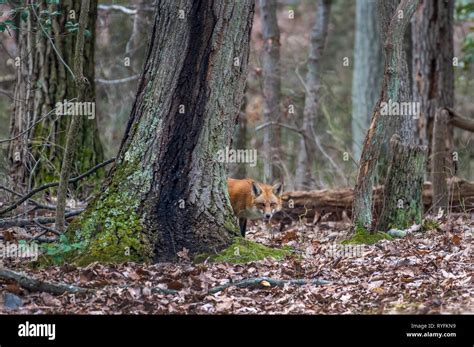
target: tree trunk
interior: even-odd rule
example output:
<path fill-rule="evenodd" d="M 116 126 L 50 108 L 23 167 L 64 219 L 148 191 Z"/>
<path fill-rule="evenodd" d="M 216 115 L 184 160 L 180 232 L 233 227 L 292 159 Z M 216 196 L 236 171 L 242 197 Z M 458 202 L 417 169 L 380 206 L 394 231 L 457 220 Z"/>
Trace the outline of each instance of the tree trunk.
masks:
<path fill-rule="evenodd" d="M 405 58 L 405 52 L 403 48 L 403 40 L 406 28 L 417 6 L 419 0 L 402 0 L 395 10 L 396 1 L 380 2 L 379 13 L 385 52 L 385 68 L 383 85 L 380 98 L 374 111 L 369 129 L 365 138 L 355 190 L 353 209 L 353 221 L 355 226 L 361 226 L 369 230 L 373 229 L 373 202 L 372 191 L 378 163 L 382 160 L 382 150 L 391 136 L 396 132 L 400 137 L 403 143 L 409 143 L 413 140 L 412 115 L 392 115 L 382 114 L 383 106 L 390 102 L 400 103 L 410 101 L 408 70 Z"/>
<path fill-rule="evenodd" d="M 309 54 L 307 66 L 306 84 L 302 131 L 304 135 L 300 141 L 300 149 L 298 153 L 297 163 L 298 167 L 296 177 L 297 182 L 296 185 L 297 189 L 306 189 L 313 186 L 313 180 L 312 167 L 316 152 L 318 151 L 315 129 L 319 104 L 319 91 L 321 86 L 320 75 L 320 64 L 324 49 L 327 36 L 331 5 L 331 0 L 318 0 L 317 5 L 316 20 L 311 32 Z"/>
<path fill-rule="evenodd" d="M 375 0 L 357 0 L 356 5 L 356 29 L 354 53 L 354 66 L 352 86 L 352 148 L 353 156 L 356 160 L 360 159 L 364 137 L 367 130 L 370 124 L 370 117 L 379 97 L 381 85 L 383 77 L 383 55 L 379 28 L 377 20 L 377 4 Z"/>
<path fill-rule="evenodd" d="M 448 189 L 446 181 L 447 175 L 447 164 L 446 139 L 448 135 L 448 120 L 449 114 L 446 109 L 439 109 L 435 115 L 433 130 L 432 147 L 432 163 L 431 174 L 433 185 L 433 196 L 434 198 L 433 205 L 435 212 L 440 208 L 445 209 L 448 207 Z"/>
<path fill-rule="evenodd" d="M 384 199 L 382 212 L 378 221 L 376 231 L 386 231 L 391 228 L 401 229 L 405 229 L 414 224 L 421 225 L 423 212 L 422 196 L 423 180 L 426 158 L 426 147 L 422 147 L 412 144 L 403 144 L 398 135 L 394 135 L 391 140 L 391 160 L 387 175 L 387 179 L 384 186 Z"/>
<path fill-rule="evenodd" d="M 68 229 L 68 234 L 86 242 L 81 258 L 84 262 L 96 260 L 144 260 L 165 261 L 176 260 L 177 253 L 185 249 L 192 254 L 217 251 L 227 246 L 238 231 L 228 196 L 226 183 L 227 173 L 225 159 L 221 155 L 229 145 L 243 97 L 248 61 L 250 33 L 254 8 L 254 1 L 165 0 L 157 3 L 151 41 L 135 101 L 116 164 L 103 191 Z"/>
<path fill-rule="evenodd" d="M 246 110 L 247 98 L 244 92 L 244 97 L 238 119 L 238 127 L 236 137 L 235 145 L 234 149 L 246 149 L 247 145 L 247 123 Z M 247 168 L 245 163 L 237 163 L 233 165 L 234 170 L 231 177 L 239 179 L 243 179 L 247 177 Z"/>
<path fill-rule="evenodd" d="M 66 143 L 64 151 L 64 155 L 62 163 L 57 196 L 56 218 L 55 227 L 58 232 L 63 233 L 65 224 L 65 213 L 67 193 L 69 184 L 69 180 L 72 170 L 72 165 L 77 148 L 77 143 L 79 132 L 83 122 L 81 115 L 70 115 L 71 119 L 67 134 Z M 90 0 L 81 0 L 81 11 L 78 28 L 78 34 L 74 51 L 74 67 L 75 81 L 77 93 L 77 102 L 91 102 L 85 98 L 88 86 L 88 82 L 84 75 L 84 50 L 85 32 L 87 28 L 87 21 L 90 8 Z"/>
<path fill-rule="evenodd" d="M 417 130 L 417 137 L 422 145 L 426 145 L 432 148 L 433 130 L 435 113 L 438 108 L 452 107 L 454 102 L 453 33 L 453 27 L 454 1 L 434 0 L 422 0 L 414 15 L 412 23 L 412 40 L 413 48 L 412 65 L 414 101 L 420 102 L 420 111 Z M 445 145 L 449 145 L 448 150 L 452 147 L 452 128 L 449 127 Z"/>
<path fill-rule="evenodd" d="M 280 35 L 277 18 L 277 5 L 276 0 L 260 0 L 260 9 L 262 21 L 263 38 L 264 44 L 262 53 L 263 87 L 264 103 L 263 107 L 264 113 L 264 122 L 266 123 L 279 120 L 281 113 L 280 103 L 281 95 L 280 51 Z M 279 127 L 266 127 L 263 131 L 263 149 L 265 157 L 264 163 L 264 183 L 270 184 L 277 179 L 281 181 L 283 175 L 281 174 L 277 164 L 281 158 L 279 149 L 280 143 L 281 132 Z"/>
<path fill-rule="evenodd" d="M 19 33 L 19 55 L 21 59 L 17 74 L 17 82 L 14 95 L 15 99 L 10 128 L 10 137 L 15 139 L 9 143 L 8 155 L 12 185 L 19 191 L 29 190 L 33 186 L 56 180 L 59 175 L 66 141 L 66 133 L 71 120 L 70 116 L 57 116 L 54 111 L 57 103 L 71 100 L 78 95 L 71 70 L 74 59 L 74 48 L 77 34 L 77 30 L 69 32 L 65 23 L 77 23 L 80 13 L 81 2 L 69 0 L 58 5 L 42 0 L 28 7 L 28 18 L 21 22 Z M 84 120 L 79 133 L 79 145 L 73 170 L 74 175 L 85 171 L 99 162 L 103 161 L 103 150 L 98 134 L 96 118 L 83 116 Z M 95 67 L 94 57 L 95 33 L 92 29 L 85 41 L 85 60 L 84 73 L 91 86 L 86 100 L 95 101 L 94 71 Z M 91 9 L 88 20 L 91 28 L 95 28 L 97 13 L 97 0 L 91 0 Z M 49 10 L 49 14 L 40 14 L 44 10 Z M 60 11 L 59 15 L 50 15 L 55 11 Z M 47 19 L 51 19 L 51 28 L 47 23 Z M 37 17 L 42 18 L 39 23 Z M 36 126 L 32 127 L 37 122 Z"/>

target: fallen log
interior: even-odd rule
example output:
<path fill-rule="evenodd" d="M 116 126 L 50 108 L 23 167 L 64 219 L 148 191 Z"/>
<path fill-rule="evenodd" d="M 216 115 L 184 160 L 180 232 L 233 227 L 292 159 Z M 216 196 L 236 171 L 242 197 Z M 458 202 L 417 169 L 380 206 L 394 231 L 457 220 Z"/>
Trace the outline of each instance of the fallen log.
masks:
<path fill-rule="evenodd" d="M 322 215 L 330 214 L 327 220 L 340 220 L 345 212 L 350 219 L 352 212 L 353 192 L 353 188 L 339 188 L 335 189 L 329 189 L 306 191 L 293 191 L 282 193 L 283 209 L 273 217 L 278 221 L 312 221 Z M 456 177 L 447 180 L 449 189 L 449 202 L 452 212 L 474 212 L 474 182 L 470 182 Z M 424 182 L 422 196 L 425 213 L 431 211 L 433 195 L 433 188 L 431 182 Z M 373 192 L 375 211 L 376 216 L 380 215 L 380 211 L 383 199 L 383 187 L 379 186 L 374 188 Z"/>
<path fill-rule="evenodd" d="M 27 289 L 31 291 L 46 292 L 58 295 L 65 293 L 71 293 L 75 294 L 82 293 L 91 293 L 95 291 L 90 289 L 75 286 L 70 284 L 50 282 L 43 281 L 21 272 L 17 272 L 4 268 L 0 268 L 0 279 L 9 280 L 17 282 L 20 286 Z"/>

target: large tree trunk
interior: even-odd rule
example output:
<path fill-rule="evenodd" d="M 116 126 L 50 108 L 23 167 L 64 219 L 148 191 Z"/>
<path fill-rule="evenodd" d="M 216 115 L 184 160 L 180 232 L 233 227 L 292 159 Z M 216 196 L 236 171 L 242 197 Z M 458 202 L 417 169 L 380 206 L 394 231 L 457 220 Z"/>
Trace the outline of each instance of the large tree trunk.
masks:
<path fill-rule="evenodd" d="M 377 165 L 382 159 L 383 149 L 388 143 L 393 134 L 397 133 L 403 143 L 410 143 L 413 139 L 412 115 L 382 115 L 382 106 L 390 102 L 400 103 L 411 101 L 410 96 L 408 70 L 405 57 L 406 53 L 402 46 L 405 33 L 411 17 L 416 9 L 419 0 L 404 0 L 396 7 L 397 0 L 379 2 L 379 16 L 384 40 L 385 56 L 385 68 L 383 85 L 381 95 L 373 114 L 371 124 L 365 139 L 360 162 L 360 166 L 356 184 L 353 211 L 353 221 L 355 226 L 361 226 L 369 230 L 373 229 L 373 203 L 372 190 L 377 169 Z"/>
<path fill-rule="evenodd" d="M 324 49 L 327 36 L 331 4 L 331 0 L 318 0 L 315 23 L 311 32 L 309 53 L 307 67 L 305 98 L 302 129 L 303 135 L 300 141 L 300 146 L 297 159 L 296 186 L 297 189 L 306 189 L 314 185 L 313 179 L 312 168 L 318 144 L 315 131 L 315 123 L 317 119 L 321 83 L 320 78 L 320 64 Z"/>
<path fill-rule="evenodd" d="M 423 212 L 422 195 L 424 170 L 426 166 L 426 146 L 421 147 L 414 144 L 403 144 L 397 134 L 391 138 L 391 159 L 384 188 L 384 195 L 383 208 L 375 230 L 382 231 L 386 231 L 390 228 L 405 229 L 414 224 L 421 225 Z"/>
<path fill-rule="evenodd" d="M 453 25 L 454 1 L 436 0 L 422 0 L 414 15 L 412 23 L 412 42 L 413 46 L 412 65 L 414 101 L 421 103 L 417 132 L 417 136 L 421 144 L 432 147 L 433 130 L 435 113 L 438 108 L 452 107 L 454 102 L 453 33 Z M 452 147 L 452 129 L 450 126 L 446 144 Z"/>
<path fill-rule="evenodd" d="M 445 177 L 454 173 L 453 161 L 450 160 L 453 147 L 453 127 L 439 116 L 438 124 L 434 124 L 437 112 L 447 112 L 440 110 L 454 106 L 454 77 L 453 58 L 454 54 L 453 41 L 454 1 L 432 0 L 422 0 L 414 16 L 412 27 L 413 46 L 412 67 L 414 86 L 414 100 L 421 104 L 417 129 L 417 137 L 421 143 L 428 146 L 430 154 L 429 170 L 435 186 L 435 193 L 437 201 L 434 208 L 446 208 L 448 204 L 447 189 Z M 434 134 L 437 129 L 440 134 Z"/>
<path fill-rule="evenodd" d="M 263 86 L 264 103 L 263 107 L 265 123 L 276 121 L 280 118 L 281 112 L 280 104 L 281 92 L 280 51 L 280 33 L 277 18 L 277 4 L 276 0 L 260 0 L 260 10 L 262 21 L 263 40 L 264 42 L 262 54 Z M 277 164 L 281 158 L 279 149 L 281 136 L 279 127 L 267 127 L 263 131 L 263 148 L 265 159 L 263 163 L 264 169 L 264 183 L 270 184 L 276 179 L 282 180 L 282 175 Z"/>
<path fill-rule="evenodd" d="M 354 66 L 352 86 L 352 150 L 353 156 L 356 160 L 360 159 L 363 141 L 370 122 L 370 117 L 379 97 L 381 85 L 383 77 L 383 55 L 377 17 L 377 4 L 375 0 L 357 0 L 356 5 L 356 29 L 354 53 Z"/>
<path fill-rule="evenodd" d="M 96 259 L 119 260 L 137 260 L 152 259 L 156 261 L 175 260 L 178 252 L 187 249 L 191 254 L 216 251 L 228 245 L 238 230 L 227 193 L 227 169 L 220 155 L 229 146 L 240 107 L 246 78 L 250 36 L 254 7 L 254 1 L 163 0 L 157 4 L 151 41 L 136 98 L 115 167 L 102 193 L 68 229 L 70 235 L 87 242 L 81 258 L 86 262 Z"/>
<path fill-rule="evenodd" d="M 29 14 L 26 20 L 21 22 L 19 33 L 19 55 L 21 59 L 17 75 L 17 82 L 14 95 L 15 99 L 11 121 L 10 136 L 16 139 L 9 144 L 8 156 L 13 187 L 20 191 L 29 189 L 33 186 L 54 180 L 59 176 L 66 140 L 66 133 L 72 117 L 66 116 L 57 116 L 54 110 L 57 103 L 76 98 L 77 92 L 72 71 L 77 30 L 69 33 L 66 22 L 77 23 L 80 13 L 81 2 L 69 0 L 57 5 L 44 0 L 28 7 Z M 79 144 L 73 169 L 74 174 L 85 171 L 99 162 L 103 161 L 103 150 L 98 134 L 96 118 L 84 116 L 78 139 Z M 85 99 L 95 103 L 94 65 L 95 33 L 92 29 L 86 39 L 84 52 L 85 56 L 84 74 L 91 85 Z M 97 0 L 92 0 L 88 21 L 91 28 L 95 28 L 97 13 Z M 40 14 L 47 9 L 51 15 L 55 10 L 60 12 L 59 16 Z M 49 16 L 51 21 L 51 29 L 45 24 Z M 37 17 L 42 18 L 39 23 Z M 32 127 L 37 122 L 36 126 Z"/>

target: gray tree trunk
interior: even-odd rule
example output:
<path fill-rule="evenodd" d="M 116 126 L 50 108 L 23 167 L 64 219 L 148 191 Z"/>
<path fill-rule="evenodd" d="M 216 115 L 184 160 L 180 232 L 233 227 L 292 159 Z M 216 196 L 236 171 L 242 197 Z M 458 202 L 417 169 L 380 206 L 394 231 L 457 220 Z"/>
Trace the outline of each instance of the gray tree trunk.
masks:
<path fill-rule="evenodd" d="M 217 251 L 227 246 L 238 231 L 227 191 L 227 166 L 219 156 L 230 143 L 241 104 L 246 78 L 250 35 L 255 1 L 162 0 L 157 4 L 151 41 L 132 112 L 115 166 L 102 193 L 90 204 L 85 212 L 69 226 L 68 232 L 71 237 L 85 241 L 86 246 L 79 259 L 84 262 L 100 259 L 115 260 L 145 260 L 164 261 L 175 260 L 179 251 L 196 253 Z"/>
<path fill-rule="evenodd" d="M 281 95 L 280 51 L 280 33 L 277 20 L 277 4 L 276 0 L 260 0 L 260 10 L 262 21 L 262 26 L 264 46 L 262 53 L 263 92 L 264 100 L 263 108 L 264 110 L 264 122 L 266 123 L 279 120 L 281 113 L 280 103 Z M 281 180 L 282 176 L 278 167 L 278 161 L 282 159 L 279 152 L 281 132 L 280 127 L 268 126 L 263 129 L 263 149 L 265 158 L 264 163 L 264 182 L 270 184 L 276 179 Z"/>
<path fill-rule="evenodd" d="M 412 69 L 414 96 L 414 100 L 421 104 L 420 113 L 416 130 L 416 134 L 420 143 L 428 146 L 430 160 L 428 167 L 436 192 L 435 208 L 446 208 L 448 201 L 447 193 L 448 189 L 445 178 L 455 172 L 453 163 L 450 159 L 453 148 L 453 128 L 449 123 L 444 125 L 442 119 L 435 127 L 435 119 L 437 111 L 454 105 L 454 73 L 453 60 L 454 52 L 453 43 L 454 1 L 432 0 L 422 0 L 414 16 L 412 27 L 413 48 L 412 63 Z M 435 128 L 442 132 L 439 134 L 434 134 Z"/>
<path fill-rule="evenodd" d="M 379 31 L 377 8 L 377 4 L 376 0 L 357 0 L 356 5 L 356 29 L 354 53 L 354 66 L 352 86 L 352 147 L 353 157 L 358 161 L 362 151 L 362 147 L 366 132 L 370 124 L 370 120 L 374 106 L 375 106 L 380 95 L 380 90 L 383 77 L 383 64 L 384 59 Z"/>
<path fill-rule="evenodd" d="M 382 150 L 394 133 L 398 133 L 401 143 L 409 143 L 413 141 L 413 116 L 409 115 L 381 115 L 382 102 L 403 102 L 410 101 L 408 70 L 405 58 L 405 51 L 403 47 L 403 41 L 408 24 L 417 6 L 419 0 L 401 0 L 397 8 L 397 0 L 379 2 L 379 15 L 384 41 L 385 55 L 386 59 L 383 85 L 381 95 L 373 114 L 371 123 L 365 139 L 361 157 L 359 171 L 354 192 L 353 221 L 355 226 L 361 226 L 369 230 L 373 229 L 373 201 L 372 192 L 378 164 L 381 160 Z M 402 14 L 401 18 L 396 14 Z"/>
<path fill-rule="evenodd" d="M 317 121 L 319 101 L 319 91 L 321 86 L 320 75 L 320 64 L 324 49 L 327 36 L 331 5 L 331 0 L 318 0 L 317 4 L 316 19 L 315 23 L 311 32 L 309 53 L 307 67 L 305 98 L 302 131 L 304 135 L 300 141 L 300 147 L 297 158 L 296 189 L 308 189 L 314 186 L 312 170 L 313 162 L 315 155 L 318 150 L 315 128 L 315 122 Z"/>
<path fill-rule="evenodd" d="M 433 185 L 433 209 L 435 213 L 441 208 L 446 209 L 448 206 L 448 197 L 447 172 L 448 160 L 447 162 L 446 143 L 446 139 L 448 136 L 448 122 L 449 114 L 446 109 L 439 109 L 435 115 L 433 130 L 432 147 L 432 163 L 431 178 Z"/>
<path fill-rule="evenodd" d="M 420 102 L 421 106 L 416 135 L 422 145 L 432 146 L 434 118 L 438 108 L 452 107 L 454 103 L 453 30 L 454 1 L 434 0 L 422 0 L 414 16 L 412 23 L 412 40 L 413 50 L 412 61 L 413 87 L 414 101 Z M 452 127 L 449 127 L 446 145 L 452 146 Z"/>
<path fill-rule="evenodd" d="M 247 124 L 246 109 L 247 99 L 244 93 L 244 96 L 241 109 L 239 114 L 238 121 L 236 136 L 235 146 L 232 146 L 236 149 L 247 149 Z M 231 177 L 241 179 L 247 178 L 247 167 L 245 163 L 237 163 L 233 165 L 233 172 Z"/>

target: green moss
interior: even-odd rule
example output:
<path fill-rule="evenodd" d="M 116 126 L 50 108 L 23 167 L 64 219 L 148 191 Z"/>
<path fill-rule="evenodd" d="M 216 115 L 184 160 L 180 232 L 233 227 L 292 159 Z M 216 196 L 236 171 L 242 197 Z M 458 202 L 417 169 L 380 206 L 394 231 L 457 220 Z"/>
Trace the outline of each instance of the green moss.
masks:
<path fill-rule="evenodd" d="M 422 225 L 422 229 L 423 231 L 427 231 L 437 229 L 440 227 L 440 223 L 438 221 L 430 219 L 424 219 Z"/>
<path fill-rule="evenodd" d="M 269 257 L 279 260 L 292 253 L 291 248 L 287 247 L 281 249 L 271 248 L 255 242 L 247 240 L 241 237 L 235 237 L 231 245 L 225 249 L 216 254 L 199 254 L 194 259 L 195 262 L 204 262 L 206 259 L 211 262 L 224 262 L 237 264 L 240 263 L 246 263 L 254 261 L 262 260 Z"/>
<path fill-rule="evenodd" d="M 152 251 L 144 229 L 142 217 L 138 213 L 140 206 L 140 197 L 149 186 L 151 178 L 150 173 L 134 164 L 135 161 L 125 161 L 119 166 L 108 189 L 93 201 L 85 212 L 73 221 L 68 228 L 67 234 L 71 242 L 84 242 L 84 248 L 69 255 L 68 261 L 84 265 L 93 261 L 110 262 L 137 261 L 145 261 L 151 259 Z"/>
<path fill-rule="evenodd" d="M 420 210 L 420 206 L 414 201 L 412 201 L 407 209 L 402 208 L 396 209 L 393 216 L 392 221 L 389 225 L 389 229 L 393 228 L 396 229 L 405 229 L 409 228 L 412 224 L 420 224 L 422 221 L 422 214 Z"/>
<path fill-rule="evenodd" d="M 389 240 L 394 239 L 386 233 L 382 232 L 370 233 L 362 226 L 358 225 L 353 236 L 349 239 L 340 243 L 345 244 L 374 244 L 379 241 L 383 239 L 387 239 Z"/>

